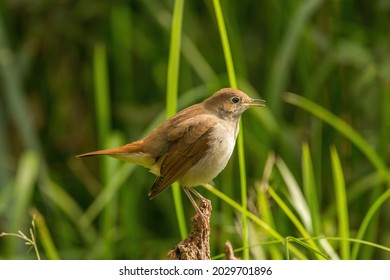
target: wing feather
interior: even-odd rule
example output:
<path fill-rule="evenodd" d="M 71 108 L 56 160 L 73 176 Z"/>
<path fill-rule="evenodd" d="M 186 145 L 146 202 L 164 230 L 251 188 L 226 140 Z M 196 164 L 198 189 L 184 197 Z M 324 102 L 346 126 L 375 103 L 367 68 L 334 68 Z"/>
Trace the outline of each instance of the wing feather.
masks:
<path fill-rule="evenodd" d="M 216 119 L 206 117 L 197 123 L 195 123 L 190 119 L 187 126 L 185 123 L 171 129 L 167 136 L 170 140 L 175 141 L 168 150 L 166 155 L 162 159 L 161 164 L 160 175 L 154 183 L 148 196 L 152 199 L 181 177 L 194 165 L 199 161 L 208 150 L 210 146 L 210 134 L 214 125 L 216 124 Z"/>

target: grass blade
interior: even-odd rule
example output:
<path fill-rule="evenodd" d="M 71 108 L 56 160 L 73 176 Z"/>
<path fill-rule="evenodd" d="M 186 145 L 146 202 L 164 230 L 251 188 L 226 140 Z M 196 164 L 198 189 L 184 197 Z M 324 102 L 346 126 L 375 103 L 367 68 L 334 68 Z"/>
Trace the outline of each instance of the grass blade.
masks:
<path fill-rule="evenodd" d="M 304 197 L 298 184 L 290 171 L 285 163 L 282 159 L 278 158 L 276 162 L 277 167 L 282 177 L 289 192 L 290 203 L 291 203 L 299 215 L 302 221 L 306 228 L 310 229 L 312 228 L 312 224 L 309 207 Z"/>
<path fill-rule="evenodd" d="M 257 202 L 258 212 L 261 213 L 261 218 L 274 229 L 276 227 L 271 209 L 270 201 L 267 195 L 267 189 L 269 184 L 269 180 L 273 171 L 275 164 L 275 153 L 269 153 L 267 160 L 264 167 L 263 176 L 260 184 L 256 188 L 257 192 Z M 280 251 L 272 245 L 269 249 L 272 260 L 282 259 L 283 257 Z"/>
<path fill-rule="evenodd" d="M 331 155 L 332 167 L 334 182 L 336 200 L 338 220 L 339 230 L 339 236 L 344 239 L 341 239 L 341 258 L 345 260 L 350 259 L 350 243 L 348 239 L 350 237 L 349 230 L 349 224 L 348 205 L 345 186 L 344 178 L 340 160 L 336 149 L 333 145 L 331 148 Z"/>
<path fill-rule="evenodd" d="M 230 46 L 226 29 L 225 23 L 221 6 L 219 0 L 213 0 L 214 8 L 220 35 L 225 59 L 230 86 L 233 88 L 237 88 L 237 82 L 231 51 Z"/>
<path fill-rule="evenodd" d="M 90 227 L 93 221 L 118 192 L 118 190 L 134 169 L 136 165 L 124 164 L 113 175 L 110 179 L 106 187 L 102 191 L 99 195 L 79 219 L 79 223 L 82 229 L 85 230 Z"/>
<path fill-rule="evenodd" d="M 172 24 L 170 44 L 169 54 L 166 97 L 167 97 L 166 104 L 166 117 L 168 118 L 172 116 L 176 113 L 177 107 L 178 86 L 179 76 L 181 41 L 182 23 L 184 4 L 184 0 L 175 0 L 174 10 L 172 18 Z M 185 218 L 180 187 L 178 183 L 174 183 L 172 186 L 172 192 L 181 238 L 184 239 L 187 235 L 187 231 Z"/>
<path fill-rule="evenodd" d="M 45 193 L 44 193 L 48 200 L 55 205 L 77 226 L 80 233 L 83 238 L 83 240 L 90 244 L 94 241 L 97 235 L 93 227 L 89 227 L 85 226 L 86 222 L 82 222 L 86 220 L 84 217 L 83 211 L 74 199 L 65 191 L 63 187 L 59 185 L 50 178 L 46 177 L 45 179 L 47 182 L 48 187 L 44 189 Z M 102 192 L 106 191 L 107 187 L 106 189 Z M 92 207 L 90 206 L 88 210 Z"/>
<path fill-rule="evenodd" d="M 247 210 L 247 188 L 246 173 L 245 160 L 244 143 L 244 139 L 243 132 L 239 132 L 237 143 L 238 151 L 240 177 L 241 203 L 243 208 Z M 247 217 L 245 213 L 242 213 L 242 229 L 243 245 L 244 249 L 243 252 L 243 259 L 245 260 L 249 259 L 249 233 L 248 228 Z M 241 129 L 242 127 L 242 122 L 240 121 Z"/>
<path fill-rule="evenodd" d="M 13 207 L 11 208 L 10 217 L 11 217 L 9 227 L 10 231 L 17 232 L 15 231 L 22 230 L 26 225 L 26 218 L 28 215 L 28 208 L 30 203 L 34 188 L 36 182 L 38 178 L 40 167 L 40 159 L 37 153 L 32 151 L 26 151 L 21 157 L 19 161 L 19 166 L 14 183 L 13 190 L 14 192 L 12 196 L 15 199 L 12 203 Z M 16 240 L 11 240 L 7 249 L 10 253 L 14 251 L 16 247 Z"/>
<path fill-rule="evenodd" d="M 49 260 L 60 260 L 60 257 L 56 247 L 55 246 L 49 230 L 47 226 L 44 218 L 41 214 L 37 209 L 33 209 L 32 214 L 35 219 L 32 221 L 36 223 L 36 228 L 38 229 L 39 239 L 40 243 L 41 243 L 43 248 L 46 255 Z"/>
<path fill-rule="evenodd" d="M 317 237 L 321 231 L 321 221 L 320 208 L 318 203 L 319 201 L 315 181 L 312 160 L 311 161 L 310 151 L 307 143 L 304 143 L 302 149 L 302 161 L 303 183 L 303 187 L 304 191 L 309 207 L 311 215 L 312 227 L 312 234 Z"/>
<path fill-rule="evenodd" d="M 389 189 L 384 193 L 375 201 L 367 212 L 363 220 L 356 236 L 356 239 L 360 240 L 363 239 L 365 233 L 368 228 L 370 222 L 373 218 L 377 211 L 386 201 L 390 199 L 390 189 Z M 360 243 L 356 243 L 353 247 L 352 255 L 352 259 L 356 259 L 358 255 L 360 247 Z"/>
<path fill-rule="evenodd" d="M 95 98 L 96 120 L 98 132 L 98 141 L 102 148 L 106 148 L 107 140 L 108 136 L 110 132 L 111 122 L 110 113 L 110 101 L 109 97 L 107 65 L 106 52 L 106 47 L 102 44 L 96 44 L 94 50 L 94 61 L 93 65 L 94 73 Z"/>
<path fill-rule="evenodd" d="M 103 254 L 105 259 L 113 259 L 115 255 L 114 249 L 115 247 L 114 243 L 115 237 L 114 235 L 117 222 L 118 210 L 118 193 L 116 192 L 111 199 L 110 203 L 107 203 L 104 208 L 102 215 L 102 226 L 101 231 L 103 235 L 104 241 L 104 250 Z M 104 170 L 105 182 L 104 186 L 106 188 L 110 187 L 108 183 L 111 176 L 117 172 L 122 164 L 123 163 L 115 159 L 107 157 L 104 157 L 103 165 Z M 108 135 L 105 140 L 107 144 L 107 147 L 117 147 L 123 144 L 123 140 L 119 132 L 115 132 Z"/>
<path fill-rule="evenodd" d="M 373 248 L 377 248 L 390 253 L 390 247 L 388 247 L 375 243 L 367 241 L 354 238 L 348 238 L 349 241 L 354 243 L 357 244 L 361 244 L 369 246 Z M 339 241 L 341 240 L 345 240 L 345 238 L 337 237 L 321 237 L 321 238 L 329 240 L 335 240 Z M 387 260 L 390 258 L 386 258 Z"/>
<path fill-rule="evenodd" d="M 276 228 L 275 224 L 271 209 L 271 205 L 270 205 L 266 190 L 261 186 L 260 185 L 257 191 L 257 196 L 259 211 L 260 214 L 261 212 L 261 218 L 268 224 L 273 228 Z M 273 245 L 269 249 L 270 254 L 272 259 L 274 260 L 283 259 L 283 257 L 279 249 L 278 251 Z"/>
<path fill-rule="evenodd" d="M 93 65 L 94 73 L 95 95 L 96 123 L 98 138 L 98 143 L 101 148 L 108 148 L 111 130 L 111 114 L 110 109 L 109 86 L 108 70 L 107 66 L 106 49 L 105 45 L 101 44 L 96 44 L 94 50 L 94 63 Z M 114 226 L 114 220 L 112 216 L 114 215 L 116 205 L 115 200 L 111 203 L 106 205 L 102 214 L 102 231 L 104 243 L 104 258 L 111 259 L 113 256 L 113 238 L 112 234 Z M 116 161 L 108 157 L 100 157 L 99 159 L 101 164 L 100 168 L 101 170 L 103 186 L 107 189 L 110 174 L 114 174 L 114 166 L 118 164 Z"/>
<path fill-rule="evenodd" d="M 39 172 L 40 161 L 39 157 L 35 152 L 31 151 L 26 151 L 22 156 L 19 162 L 19 166 L 14 185 L 14 197 L 17 198 L 14 203 L 12 219 L 12 223 L 11 230 L 14 231 L 19 230 L 23 225 L 24 218 L 27 213 L 28 204 L 30 203 L 34 187 L 34 183 L 36 182 Z"/>
<path fill-rule="evenodd" d="M 274 238 L 282 243 L 283 243 L 285 239 L 275 230 L 261 219 L 249 211 L 241 205 L 220 191 L 209 184 L 204 184 L 203 187 L 204 187 L 209 191 L 218 197 L 223 201 L 228 204 L 235 209 L 240 212 L 243 213 L 258 226 L 262 228 L 265 232 Z M 290 246 L 289 249 L 295 254 L 297 258 L 302 259 L 306 259 L 308 258 L 304 255 L 298 250 L 293 246 Z"/>
<path fill-rule="evenodd" d="M 289 236 L 285 238 L 285 247 L 286 255 L 288 260 L 290 259 L 289 257 L 288 244 L 292 241 L 304 247 L 310 251 L 314 253 L 323 259 L 329 259 L 329 257 L 317 250 L 303 242 L 304 238 L 300 239 L 292 237 L 293 236 Z M 308 239 L 311 240 L 313 239 Z"/>
<path fill-rule="evenodd" d="M 213 3 L 220 34 L 228 75 L 229 79 L 230 87 L 237 88 L 237 81 L 229 42 L 224 19 L 222 9 L 219 0 L 214 0 Z M 238 136 L 237 143 L 238 155 L 240 178 L 241 200 L 242 207 L 246 209 L 247 207 L 247 193 L 246 170 L 245 163 L 244 140 L 243 129 L 242 124 L 241 119 L 239 124 L 241 128 Z M 243 259 L 249 259 L 249 234 L 247 220 L 245 213 L 243 213 L 242 218 L 242 227 L 243 249 Z"/>
<path fill-rule="evenodd" d="M 6 119 L 4 114 L 5 110 L 3 102 L 1 105 L 0 103 L 0 153 L 2 156 L 0 160 L 0 213 L 1 211 L 1 200 L 6 196 L 2 195 L 2 194 L 7 191 L 7 187 L 10 183 L 12 179 L 12 176 L 10 171 L 8 167 L 9 154 L 10 148 L 8 144 L 6 128 Z"/>
<path fill-rule="evenodd" d="M 305 239 L 307 239 L 310 245 L 315 251 L 319 251 L 319 249 L 316 243 L 314 242 L 313 241 L 311 236 L 308 231 L 307 231 L 299 220 L 296 216 L 291 210 L 283 201 L 273 189 L 269 186 L 268 189 L 269 194 L 270 194 L 273 199 L 288 217 Z"/>

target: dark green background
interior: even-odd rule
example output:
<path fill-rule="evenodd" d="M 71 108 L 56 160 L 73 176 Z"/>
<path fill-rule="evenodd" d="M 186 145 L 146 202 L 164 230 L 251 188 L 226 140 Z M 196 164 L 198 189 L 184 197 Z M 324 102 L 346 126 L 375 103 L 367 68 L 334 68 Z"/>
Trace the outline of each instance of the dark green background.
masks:
<path fill-rule="evenodd" d="M 54 201 L 47 196 L 47 176 L 85 212 L 103 188 L 98 159 L 79 160 L 73 157 L 77 154 L 101 148 L 97 134 L 93 69 L 95 48 L 100 46 L 106 48 L 109 85 L 111 130 L 124 143 L 139 139 L 157 118 L 164 111 L 172 13 L 174 1 L 142 1 L 2 0 L 0 4 L 0 214 L 0 232 L 27 231 L 31 220 L 28 210 L 32 207 L 37 208 L 44 218 L 61 259 L 164 259 L 166 252 L 180 240 L 171 194 L 168 190 L 151 202 L 146 196 L 155 177 L 142 168 L 135 168 L 110 203 L 112 212 L 99 215 L 88 230 L 83 233 L 76 221 Z M 257 117 L 252 113 L 245 113 L 243 117 L 249 199 L 253 198 L 254 186 L 262 177 L 265 160 L 271 151 L 284 160 L 300 186 L 302 182 L 301 159 L 302 144 L 307 142 L 311 150 L 316 186 L 318 190 L 323 232 L 328 236 L 338 236 L 333 181 L 329 149 L 334 144 L 340 156 L 348 195 L 355 183 L 367 178 L 368 182 L 351 190 L 358 194 L 349 202 L 350 235 L 354 237 L 368 209 L 389 186 L 371 179 L 377 171 L 359 149 L 338 131 L 303 110 L 284 102 L 284 92 L 292 92 L 305 97 L 325 108 L 354 128 L 380 156 L 384 163 L 389 164 L 390 110 L 390 1 L 315 1 L 317 5 L 305 19 L 303 7 L 307 1 L 221 1 L 239 86 L 250 95 L 267 99 L 268 108 Z M 185 1 L 179 83 L 179 109 L 203 99 L 219 88 L 229 86 L 221 42 L 212 1 Z M 213 199 L 212 238 L 212 256 L 221 253 L 224 242 L 229 238 L 237 249 L 241 244 L 236 212 L 200 188 L 204 195 Z M 31 149 L 41 157 L 41 170 L 34 183 L 19 224 L 13 223 L 14 207 L 20 203 L 20 194 L 15 191 L 21 159 Z M 390 247 L 390 204 L 386 202 L 372 221 L 364 239 Z M 220 189 L 229 184 L 233 187 L 224 191 L 237 201 L 241 201 L 236 153 L 227 168 L 213 183 Z M 35 258 L 21 240 L 5 237 L 0 239 L 0 259 Z M 301 237 L 278 207 L 270 200 L 277 230 L 284 236 Z M 358 259 L 389 258 L 388 252 L 363 246 Z M 287 192 L 278 175 L 274 174 L 269 182 L 282 196 Z M 185 197 L 184 204 L 188 220 L 194 211 Z M 261 256 L 253 253 L 252 258 L 270 258 L 267 252 Z M 104 226 L 106 217 L 112 220 L 110 229 Z M 333 242 L 334 248 L 338 252 L 338 242 Z M 260 230 L 254 229 L 255 234 L 262 234 Z"/>

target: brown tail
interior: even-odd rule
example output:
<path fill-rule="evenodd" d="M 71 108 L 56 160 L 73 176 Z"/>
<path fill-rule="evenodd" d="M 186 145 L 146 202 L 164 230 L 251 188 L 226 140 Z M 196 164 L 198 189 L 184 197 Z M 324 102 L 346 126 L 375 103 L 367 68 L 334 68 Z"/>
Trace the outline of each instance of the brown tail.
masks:
<path fill-rule="evenodd" d="M 140 152 L 142 144 L 142 140 L 140 140 L 115 148 L 107 149 L 90 152 L 78 155 L 75 157 L 85 157 L 101 155 L 115 155 L 128 154 L 138 152 Z"/>

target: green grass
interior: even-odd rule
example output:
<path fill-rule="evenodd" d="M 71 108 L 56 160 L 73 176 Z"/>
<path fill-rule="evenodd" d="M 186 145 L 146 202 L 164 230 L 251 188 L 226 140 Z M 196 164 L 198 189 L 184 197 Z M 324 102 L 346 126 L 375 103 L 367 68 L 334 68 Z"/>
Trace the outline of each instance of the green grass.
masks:
<path fill-rule="evenodd" d="M 349 239 L 350 235 L 349 230 L 349 226 L 348 205 L 346 197 L 346 188 L 342 169 L 339 156 L 335 147 L 331 147 L 331 152 L 332 166 L 334 181 L 335 192 L 337 212 L 338 216 L 339 236 L 341 237 L 340 252 L 341 257 L 346 260 L 350 259 L 350 244 Z"/>
<path fill-rule="evenodd" d="M 319 203 L 319 199 L 317 193 L 317 189 L 315 181 L 313 166 L 309 148 L 307 144 L 303 144 L 302 149 L 302 167 L 303 187 L 304 193 L 308 203 L 309 203 L 308 208 L 310 209 L 311 221 L 312 221 L 311 226 L 312 230 L 311 231 L 314 236 L 318 236 L 321 231 L 321 219 Z"/>
<path fill-rule="evenodd" d="M 15 179 L 14 184 L 12 187 L 13 194 L 11 195 L 18 198 L 12 208 L 12 213 L 9 214 L 13 217 L 9 225 L 9 231 L 16 231 L 20 230 L 19 225 L 23 223 L 25 220 L 26 213 L 28 213 L 28 205 L 32 198 L 33 192 L 34 194 L 35 183 L 37 179 L 39 170 L 39 157 L 36 153 L 32 151 L 28 151 L 21 157 L 18 170 Z M 17 247 L 16 240 L 11 240 L 13 241 L 8 243 L 8 249 L 11 253 Z"/>
<path fill-rule="evenodd" d="M 341 119 L 337 117 L 328 111 L 316 104 L 304 98 L 294 94 L 287 93 L 285 97 L 286 102 L 296 105 L 308 111 L 319 118 L 331 125 L 347 138 L 361 150 L 361 152 L 365 154 L 367 158 L 374 166 L 379 171 L 381 175 L 385 177 L 388 182 L 390 182 L 390 174 L 387 170 L 387 168 L 383 161 L 380 157 L 373 149 L 371 145 L 358 133 L 351 127 Z"/>
<path fill-rule="evenodd" d="M 198 188 L 202 195 L 212 200 L 213 212 L 211 219 L 211 252 L 214 259 L 220 258 L 227 238 L 231 241 L 237 255 L 244 259 L 390 259 L 390 220 L 389 89 L 390 63 L 388 29 L 388 9 L 379 2 L 354 4 L 347 1 L 291 1 L 281 4 L 277 1 L 144 1 L 130 4 L 86 1 L 79 5 L 66 4 L 53 8 L 51 3 L 42 4 L 39 9 L 4 3 L 0 5 L 0 225 L 0 231 L 18 235 L 19 230 L 30 239 L 31 213 L 35 213 L 35 238 L 41 259 L 164 259 L 166 252 L 186 236 L 193 210 L 187 199 L 181 199 L 181 191 L 178 186 L 151 201 L 146 197 L 155 177 L 144 169 L 108 158 L 78 160 L 73 157 L 83 152 L 115 146 L 141 138 L 177 111 L 206 98 L 221 87 L 237 87 L 251 96 L 267 99 L 267 107 L 248 110 L 242 117 L 237 147 L 226 169 L 211 184 Z M 36 259 L 36 253 L 19 238 L 5 235 L 0 238 L 0 259 Z"/>
<path fill-rule="evenodd" d="M 172 25 L 169 57 L 167 73 L 166 108 L 166 117 L 169 118 L 175 114 L 177 110 L 178 88 L 179 83 L 180 57 L 181 44 L 182 24 L 184 4 L 184 0 L 175 1 L 175 5 L 172 18 Z M 184 213 L 180 186 L 176 181 L 172 186 L 173 199 L 181 238 L 184 239 L 187 235 L 186 222 Z"/>
<path fill-rule="evenodd" d="M 234 65 L 232 56 L 228 37 L 221 5 L 219 0 L 214 0 L 213 2 L 218 25 L 222 43 L 229 81 L 230 87 L 233 88 L 238 88 Z M 241 200 L 241 204 L 244 209 L 248 208 L 247 207 L 247 188 L 246 171 L 245 162 L 244 141 L 243 126 L 241 120 L 239 125 L 241 129 L 237 138 L 237 144 L 239 167 L 240 178 Z M 248 260 L 249 258 L 249 250 L 248 229 L 247 216 L 243 211 L 242 220 L 242 241 L 243 239 L 242 247 L 244 248 L 243 253 L 243 259 Z"/>

